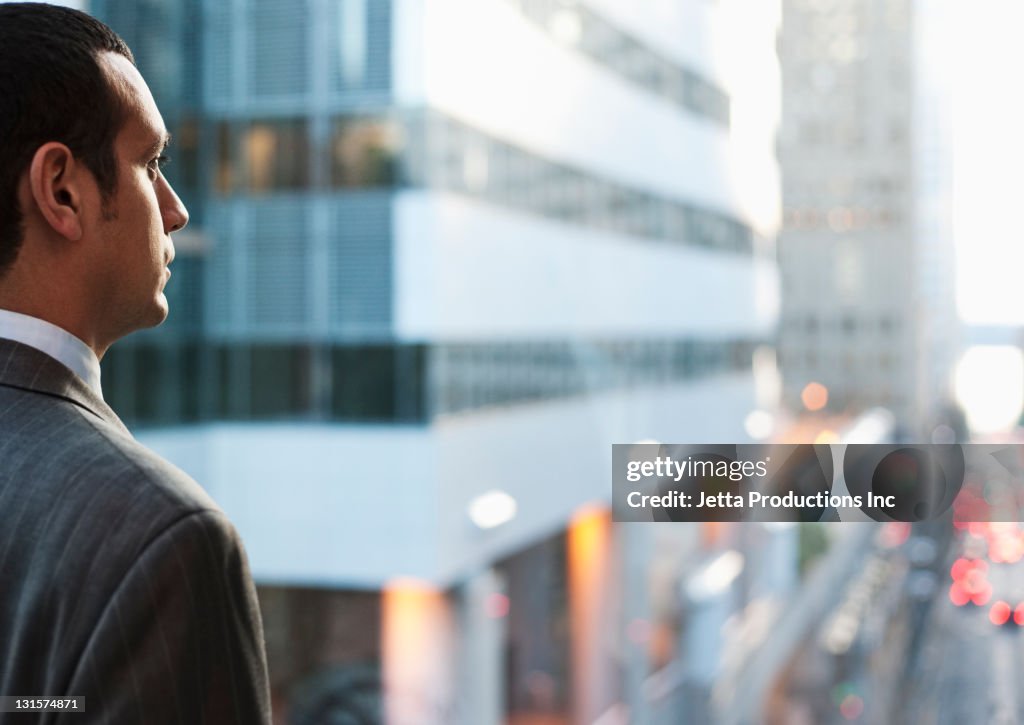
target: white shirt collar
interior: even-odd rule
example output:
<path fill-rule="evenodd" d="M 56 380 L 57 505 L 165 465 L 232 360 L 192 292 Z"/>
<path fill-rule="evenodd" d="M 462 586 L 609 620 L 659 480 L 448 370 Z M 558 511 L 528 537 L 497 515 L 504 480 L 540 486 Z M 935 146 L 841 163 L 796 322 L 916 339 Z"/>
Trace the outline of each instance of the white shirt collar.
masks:
<path fill-rule="evenodd" d="M 0 309 L 0 338 L 10 339 L 32 347 L 52 357 L 70 369 L 88 385 L 102 399 L 101 374 L 100 363 L 92 349 L 81 340 L 65 330 L 42 319 L 6 310 Z"/>

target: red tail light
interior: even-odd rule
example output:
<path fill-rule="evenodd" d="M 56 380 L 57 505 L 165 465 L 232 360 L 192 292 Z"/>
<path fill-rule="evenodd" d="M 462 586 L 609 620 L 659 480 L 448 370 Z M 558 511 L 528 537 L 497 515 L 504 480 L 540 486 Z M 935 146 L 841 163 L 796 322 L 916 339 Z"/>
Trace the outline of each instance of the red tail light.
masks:
<path fill-rule="evenodd" d="M 961 581 L 970 569 L 970 562 L 965 558 L 960 557 L 954 562 L 951 568 L 951 576 L 954 581 Z"/>
<path fill-rule="evenodd" d="M 997 601 L 992 606 L 989 613 L 989 618 L 992 623 L 997 626 L 1005 624 L 1008 621 L 1011 614 L 1011 609 L 1009 604 L 1003 601 Z"/>
<path fill-rule="evenodd" d="M 970 596 L 959 582 L 955 582 L 950 586 L 949 595 L 951 601 L 955 606 L 960 607 L 966 605 L 970 600 Z"/>
<path fill-rule="evenodd" d="M 991 598 L 992 592 L 992 587 L 989 583 L 985 582 L 977 590 L 969 593 L 970 601 L 979 606 L 983 606 L 988 603 Z"/>
<path fill-rule="evenodd" d="M 1024 626 L 1024 602 L 1020 602 L 1014 611 L 1013 616 L 1014 622 L 1019 626 Z"/>

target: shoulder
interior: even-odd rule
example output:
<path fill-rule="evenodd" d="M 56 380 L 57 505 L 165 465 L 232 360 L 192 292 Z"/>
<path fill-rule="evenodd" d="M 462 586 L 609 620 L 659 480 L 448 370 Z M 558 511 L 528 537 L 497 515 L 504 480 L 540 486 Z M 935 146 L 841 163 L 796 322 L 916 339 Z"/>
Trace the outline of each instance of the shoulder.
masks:
<path fill-rule="evenodd" d="M 139 506 L 145 499 L 151 506 L 165 510 L 168 515 L 196 510 L 220 510 L 207 493 L 187 474 L 144 446 L 113 424 L 66 400 L 36 393 L 17 391 L 8 406 L 0 394 L 0 473 L 0 486 L 7 477 L 33 481 L 32 493 L 43 497 L 58 496 L 62 502 L 75 498 L 77 494 L 88 495 L 89 499 L 114 505 L 116 501 L 130 501 Z"/>
<path fill-rule="evenodd" d="M 134 494 L 152 496 L 155 501 L 182 513 L 209 511 L 220 513 L 220 509 L 203 488 L 188 474 L 133 438 L 109 427 L 102 427 L 90 421 L 96 433 L 93 443 L 97 455 L 102 457 L 105 465 L 118 472 L 115 476 L 131 488 Z"/>
<path fill-rule="evenodd" d="M 204 538 L 213 537 L 218 543 L 236 539 L 233 527 L 218 505 L 195 480 L 179 468 L 130 437 L 111 427 L 104 427 L 89 419 L 88 423 L 93 432 L 86 436 L 94 459 L 92 470 L 84 474 L 93 481 L 92 492 L 98 510 L 123 522 L 130 538 L 123 541 L 126 550 L 141 550 L 150 547 L 158 538 L 173 539 L 204 531 Z"/>
<path fill-rule="evenodd" d="M 62 647 L 51 657 L 35 658 L 41 678 L 50 670 L 64 677 L 105 616 L 112 612 L 123 614 L 136 605 L 142 617 L 163 600 L 172 601 L 175 586 L 193 594 L 196 607 L 222 590 L 232 596 L 228 601 L 252 600 L 244 548 L 233 525 L 205 491 L 183 471 L 146 448 L 116 426 L 67 401 L 35 394 L 12 395 L 0 388 L 0 511 L 4 511 L 4 524 L 0 529 L 0 571 L 4 571 L 4 586 L 0 590 L 0 641 L 9 641 L 28 652 L 37 641 L 61 641 Z M 4 663 L 0 661 L 0 681 L 4 675 Z"/>
<path fill-rule="evenodd" d="M 26 578 L 44 562 L 56 562 L 61 569 L 87 575 L 80 565 L 88 561 L 89 576 L 118 578 L 163 532 L 188 530 L 175 525 L 201 512 L 211 514 L 204 518 L 230 526 L 217 504 L 189 475 L 145 447 L 117 427 L 67 401 L 34 395 L 17 401 L 31 411 L 16 415 L 0 413 L 0 507 L 11 513 L 5 531 L 0 532 L 0 543 L 7 539 L 7 565 L 24 566 Z"/>

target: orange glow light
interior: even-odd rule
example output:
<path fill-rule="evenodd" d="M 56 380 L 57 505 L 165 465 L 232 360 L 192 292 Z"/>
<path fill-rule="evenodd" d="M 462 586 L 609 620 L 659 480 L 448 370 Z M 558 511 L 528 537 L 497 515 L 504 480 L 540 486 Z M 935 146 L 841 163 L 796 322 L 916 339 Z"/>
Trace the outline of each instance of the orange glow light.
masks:
<path fill-rule="evenodd" d="M 426 695 L 442 698 L 449 696 L 445 689 L 449 674 L 444 663 L 448 661 L 452 623 L 449 605 L 443 592 L 426 583 L 410 579 L 399 579 L 388 583 L 382 591 L 382 664 L 386 704 L 385 722 L 412 722 L 423 715 L 416 709 Z"/>
<path fill-rule="evenodd" d="M 828 389 L 823 385 L 817 382 L 811 382 L 806 385 L 801 394 L 801 399 L 805 407 L 810 411 L 817 411 L 822 409 L 827 405 L 828 399 Z"/>
<path fill-rule="evenodd" d="M 611 512 L 605 507 L 589 506 L 581 510 L 570 522 L 567 534 L 568 582 L 572 671 L 572 698 L 585 718 L 599 711 L 603 693 L 594 685 L 602 679 L 603 652 L 600 634 L 609 623 L 607 604 L 613 527 Z"/>
<path fill-rule="evenodd" d="M 588 507 L 579 512 L 571 523 L 568 532 L 568 541 L 570 564 L 583 565 L 592 562 L 594 558 L 604 552 L 610 521 L 610 515 L 606 509 L 595 507 Z"/>
<path fill-rule="evenodd" d="M 816 437 L 814 441 L 815 444 L 831 444 L 840 442 L 840 436 L 834 431 L 827 429 L 820 432 Z"/>
<path fill-rule="evenodd" d="M 712 548 L 719 544 L 724 538 L 727 532 L 727 528 L 725 522 L 703 522 L 701 525 L 701 543 L 704 548 Z"/>
<path fill-rule="evenodd" d="M 382 598 L 384 649 L 385 653 L 395 655 L 399 660 L 403 658 L 401 653 L 410 653 L 430 645 L 433 638 L 430 629 L 432 621 L 445 606 L 443 594 L 425 583 L 409 579 L 397 580 L 385 587 Z"/>

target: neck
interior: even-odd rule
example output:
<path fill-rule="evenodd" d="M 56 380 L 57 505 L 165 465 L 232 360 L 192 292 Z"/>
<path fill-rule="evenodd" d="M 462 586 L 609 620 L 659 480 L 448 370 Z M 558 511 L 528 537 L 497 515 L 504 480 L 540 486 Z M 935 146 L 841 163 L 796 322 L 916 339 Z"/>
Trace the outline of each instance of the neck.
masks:
<path fill-rule="evenodd" d="M 23 314 L 43 320 L 59 327 L 82 340 L 101 360 L 110 344 L 102 344 L 96 332 L 87 325 L 84 317 L 74 304 L 68 304 L 63 298 L 47 301 L 29 293 L 22 286 L 10 284 L 10 280 L 2 279 L 0 283 L 0 309 Z"/>

